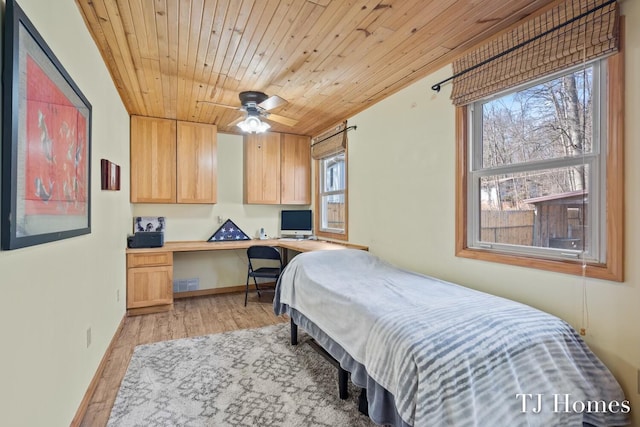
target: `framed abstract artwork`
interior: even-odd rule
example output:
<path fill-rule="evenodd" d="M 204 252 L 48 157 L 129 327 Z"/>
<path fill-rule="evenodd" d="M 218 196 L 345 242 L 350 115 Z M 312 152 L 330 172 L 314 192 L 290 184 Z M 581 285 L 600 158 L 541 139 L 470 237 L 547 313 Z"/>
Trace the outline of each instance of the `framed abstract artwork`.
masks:
<path fill-rule="evenodd" d="M 1 249 L 15 249 L 90 233 L 91 169 L 91 106 L 44 40 L 14 0 L 7 0 L 5 8 L 3 114 L 2 159 Z"/>

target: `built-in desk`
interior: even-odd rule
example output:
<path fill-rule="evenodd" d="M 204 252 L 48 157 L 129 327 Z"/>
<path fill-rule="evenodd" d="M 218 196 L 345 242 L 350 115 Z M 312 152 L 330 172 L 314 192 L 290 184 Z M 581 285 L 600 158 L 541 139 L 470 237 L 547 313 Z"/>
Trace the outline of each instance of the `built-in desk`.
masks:
<path fill-rule="evenodd" d="M 266 245 L 278 247 L 283 249 L 283 259 L 286 264 L 290 256 L 289 251 L 302 252 L 321 250 L 338 250 L 348 248 L 367 250 L 367 246 L 317 240 L 263 239 L 216 242 L 196 241 L 180 241 L 166 242 L 162 248 L 126 249 L 127 263 L 127 315 L 143 314 L 169 310 L 173 309 L 173 253 L 180 252 L 214 251 L 219 250 L 242 250 L 254 245 Z"/>

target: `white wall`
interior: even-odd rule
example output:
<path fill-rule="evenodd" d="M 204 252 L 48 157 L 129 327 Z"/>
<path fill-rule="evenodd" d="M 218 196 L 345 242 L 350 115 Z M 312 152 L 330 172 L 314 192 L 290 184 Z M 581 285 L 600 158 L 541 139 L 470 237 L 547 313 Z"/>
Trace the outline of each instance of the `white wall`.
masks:
<path fill-rule="evenodd" d="M 454 257 L 455 162 L 454 109 L 449 99 L 450 84 L 437 94 L 430 89 L 431 85 L 451 75 L 451 68 L 446 68 L 388 98 L 349 120 L 349 125 L 357 125 L 357 130 L 349 133 L 349 229 L 351 241 L 369 245 L 372 252 L 400 266 L 523 302 L 563 318 L 578 329 L 582 316 L 581 307 L 582 279 L 575 276 Z M 637 77 L 640 66 L 640 7 L 637 2 L 622 2 L 622 9 L 626 16 L 626 163 L 625 168 L 626 202 L 625 247 L 626 281 L 621 283 L 590 279 L 586 281 L 589 321 L 586 341 L 620 381 L 635 411 L 640 410 L 640 400 L 637 390 L 637 371 L 640 367 L 640 290 L 640 228 L 636 220 L 640 215 L 640 169 L 635 165 L 640 159 L 640 123 L 636 118 L 640 112 L 640 81 Z"/>
<path fill-rule="evenodd" d="M 125 231 L 131 219 L 128 178 L 122 179 L 122 192 L 100 191 L 100 158 L 106 158 L 121 166 L 123 178 L 129 175 L 129 118 L 74 1 L 20 0 L 20 5 L 92 106 L 91 211 L 92 234 L 26 248 L 0 252 L 0 288 L 2 303 L 0 315 L 0 424 L 8 426 L 61 426 L 70 424 L 125 311 Z M 92 345 L 86 348 L 86 331 L 90 326 L 92 330 Z"/>

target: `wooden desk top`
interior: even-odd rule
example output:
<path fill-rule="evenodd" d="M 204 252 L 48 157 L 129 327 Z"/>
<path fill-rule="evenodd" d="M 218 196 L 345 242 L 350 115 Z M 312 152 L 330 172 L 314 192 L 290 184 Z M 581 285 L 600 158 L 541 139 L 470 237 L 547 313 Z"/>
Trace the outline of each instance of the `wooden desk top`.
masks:
<path fill-rule="evenodd" d="M 174 252 L 207 251 L 216 250 L 231 250 L 246 249 L 253 245 L 263 245 L 274 246 L 294 250 L 300 252 L 304 252 L 320 250 L 334 250 L 350 248 L 355 249 L 368 250 L 368 246 L 357 245 L 345 242 L 333 242 L 316 240 L 265 239 L 265 240 L 253 239 L 251 240 L 225 241 L 219 242 L 195 241 L 173 241 L 165 242 L 164 246 L 156 248 L 136 248 L 138 249 L 127 248 L 125 253 Z"/>

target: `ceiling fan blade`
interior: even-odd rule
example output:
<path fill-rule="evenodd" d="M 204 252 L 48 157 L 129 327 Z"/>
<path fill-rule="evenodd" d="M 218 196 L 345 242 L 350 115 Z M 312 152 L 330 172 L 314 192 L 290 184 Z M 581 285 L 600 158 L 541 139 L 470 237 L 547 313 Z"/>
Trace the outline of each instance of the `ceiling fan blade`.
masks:
<path fill-rule="evenodd" d="M 246 118 L 243 116 L 241 116 L 236 119 L 228 124 L 227 126 L 231 127 L 235 126 L 240 122 Z"/>
<path fill-rule="evenodd" d="M 286 104 L 288 103 L 288 101 L 276 95 L 273 95 L 265 100 L 258 104 L 260 108 L 261 108 L 266 111 L 268 111 Z"/>
<path fill-rule="evenodd" d="M 265 113 L 264 116 L 267 119 L 288 126 L 295 126 L 298 122 L 298 120 L 274 114 L 269 113 Z"/>
<path fill-rule="evenodd" d="M 240 107 L 227 105 L 225 104 L 220 104 L 215 102 L 209 101 L 197 100 L 196 103 L 204 103 L 215 106 L 225 108 L 237 110 L 242 110 L 242 108 Z"/>

